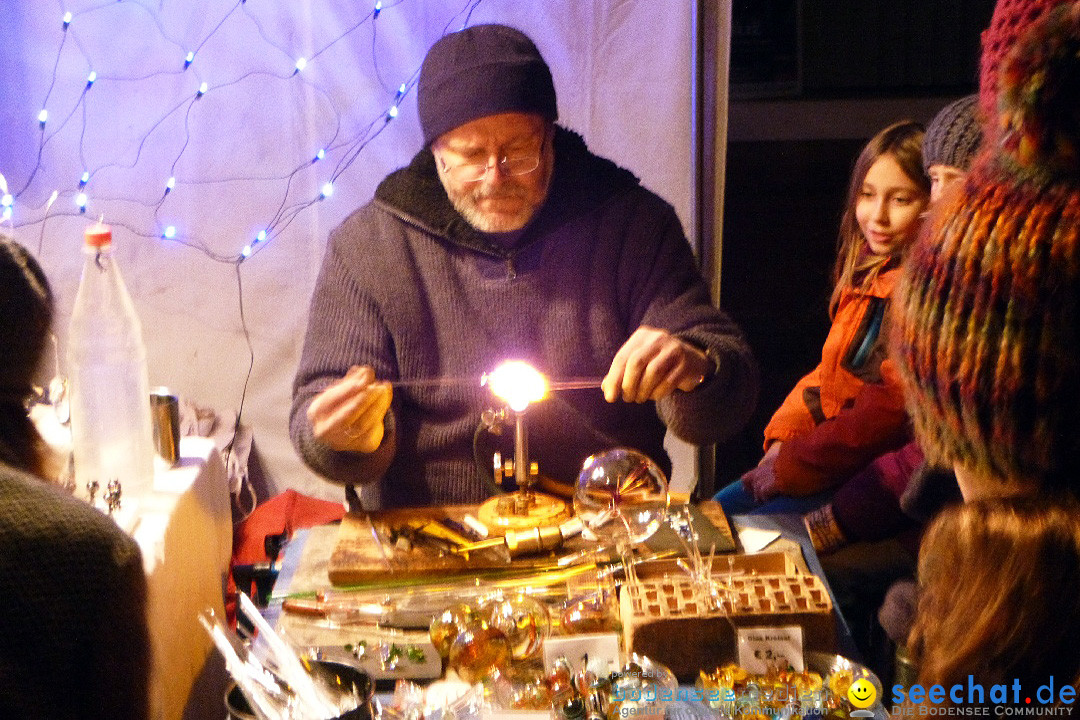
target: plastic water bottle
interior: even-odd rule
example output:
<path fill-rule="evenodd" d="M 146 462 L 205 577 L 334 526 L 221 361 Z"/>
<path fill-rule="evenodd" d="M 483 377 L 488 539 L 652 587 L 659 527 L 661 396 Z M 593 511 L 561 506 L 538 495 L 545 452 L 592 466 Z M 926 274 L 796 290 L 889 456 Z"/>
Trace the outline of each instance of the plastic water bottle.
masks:
<path fill-rule="evenodd" d="M 110 488 L 110 483 L 117 480 L 123 498 L 142 496 L 153 487 L 154 460 L 148 375 L 141 324 L 112 253 L 112 233 L 108 226 L 99 222 L 86 229 L 84 248 L 85 259 L 68 333 L 68 370 L 70 385 L 70 411 L 76 490 L 81 495 L 90 495 L 92 486 L 100 500 Z"/>

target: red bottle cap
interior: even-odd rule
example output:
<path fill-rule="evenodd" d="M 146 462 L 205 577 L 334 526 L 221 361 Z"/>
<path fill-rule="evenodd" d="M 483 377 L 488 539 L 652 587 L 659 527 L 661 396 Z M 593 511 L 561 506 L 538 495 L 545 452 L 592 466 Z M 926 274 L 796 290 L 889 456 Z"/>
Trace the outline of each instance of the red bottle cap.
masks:
<path fill-rule="evenodd" d="M 111 244 L 111 227 L 105 224 L 99 220 L 99 221 L 88 227 L 85 231 L 85 244 L 90 247 L 99 248 Z"/>

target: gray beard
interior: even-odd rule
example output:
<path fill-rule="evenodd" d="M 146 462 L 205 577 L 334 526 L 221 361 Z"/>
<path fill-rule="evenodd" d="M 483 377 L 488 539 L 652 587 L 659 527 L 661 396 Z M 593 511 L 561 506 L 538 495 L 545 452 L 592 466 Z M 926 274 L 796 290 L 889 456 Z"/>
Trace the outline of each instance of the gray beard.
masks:
<path fill-rule="evenodd" d="M 546 178 L 544 190 L 540 198 L 536 203 L 523 207 L 521 211 L 512 216 L 491 217 L 480 211 L 477 205 L 475 192 L 455 193 L 451 194 L 448 189 L 447 194 L 454 208 L 472 227 L 481 232 L 488 233 L 503 233 L 512 232 L 523 229 L 536 213 L 546 200 L 550 187 L 551 173 Z M 520 186 L 511 185 L 504 193 L 516 197 L 525 192 Z"/>
<path fill-rule="evenodd" d="M 539 206 L 530 205 L 523 207 L 521 211 L 512 216 L 501 216 L 493 217 L 479 210 L 477 204 L 471 196 L 453 195 L 450 199 L 454 207 L 463 218 L 476 230 L 487 233 L 500 233 L 511 232 L 522 229 L 529 222 Z"/>

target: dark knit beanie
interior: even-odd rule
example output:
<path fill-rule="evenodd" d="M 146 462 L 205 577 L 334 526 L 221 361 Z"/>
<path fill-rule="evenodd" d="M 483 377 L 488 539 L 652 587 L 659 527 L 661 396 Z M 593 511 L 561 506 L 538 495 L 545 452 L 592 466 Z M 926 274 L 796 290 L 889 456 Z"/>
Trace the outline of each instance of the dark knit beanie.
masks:
<path fill-rule="evenodd" d="M 958 168 L 965 171 L 969 169 L 982 141 L 982 129 L 977 114 L 977 95 L 972 94 L 959 99 L 951 103 L 938 112 L 927 127 L 924 138 L 922 152 L 924 169 L 928 171 L 932 165 L 942 165 Z"/>
<path fill-rule="evenodd" d="M 536 113 L 551 121 L 557 120 L 556 94 L 550 69 L 530 38 L 520 31 L 504 25 L 486 24 L 471 27 L 442 37 L 429 50 L 422 65 L 418 83 L 418 109 L 425 145 L 429 145 L 442 134 L 478 118 L 506 112 Z"/>
<path fill-rule="evenodd" d="M 960 192 L 948 194 L 933 211 L 927 228 L 910 250 L 897 291 L 893 349 L 908 392 L 908 404 L 917 435 L 929 461 L 949 465 L 960 463 L 983 475 L 1027 482 L 1042 488 L 1080 489 L 1080 151 L 1080 2 L 1052 8 L 1028 30 L 1002 68 L 997 122 L 1001 139 L 977 159 Z"/>
<path fill-rule="evenodd" d="M 1028 27 L 1047 10 L 1067 0 L 997 0 L 989 26 L 981 35 L 980 81 L 979 104 L 984 117 L 995 117 L 998 91 L 998 71 L 1008 54 Z"/>

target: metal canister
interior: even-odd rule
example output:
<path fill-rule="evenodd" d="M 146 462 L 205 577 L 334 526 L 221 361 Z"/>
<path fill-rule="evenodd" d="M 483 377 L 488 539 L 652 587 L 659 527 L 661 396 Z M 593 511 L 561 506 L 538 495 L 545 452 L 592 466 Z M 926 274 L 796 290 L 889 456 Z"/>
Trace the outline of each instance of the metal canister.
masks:
<path fill-rule="evenodd" d="M 165 387 L 158 387 L 151 390 L 150 399 L 155 453 L 161 464 L 166 467 L 174 467 L 179 460 L 180 426 L 178 397 Z"/>

